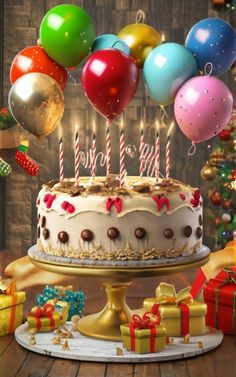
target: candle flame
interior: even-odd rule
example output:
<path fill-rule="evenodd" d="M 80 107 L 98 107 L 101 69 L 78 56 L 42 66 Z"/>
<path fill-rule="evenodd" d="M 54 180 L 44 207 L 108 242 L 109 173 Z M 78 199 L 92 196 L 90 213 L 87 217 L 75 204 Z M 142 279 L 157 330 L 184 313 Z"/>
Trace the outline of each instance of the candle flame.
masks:
<path fill-rule="evenodd" d="M 141 132 L 142 132 L 144 127 L 143 120 L 141 120 L 140 127 Z"/>
<path fill-rule="evenodd" d="M 166 37 L 164 33 L 161 33 L 161 38 L 163 44 L 166 40 Z"/>
<path fill-rule="evenodd" d="M 120 128 L 121 131 L 123 131 L 124 127 L 124 121 L 123 117 L 121 117 Z"/>
<path fill-rule="evenodd" d="M 159 120 L 156 120 L 156 130 L 158 134 L 159 134 L 161 127 L 161 122 L 160 124 Z"/>
<path fill-rule="evenodd" d="M 96 123 L 94 118 L 93 123 L 93 134 L 96 134 Z"/>
<path fill-rule="evenodd" d="M 174 122 L 174 120 L 169 127 L 168 130 L 167 134 L 167 138 L 169 138 L 173 132 L 174 128 L 174 124 L 175 126 Z"/>

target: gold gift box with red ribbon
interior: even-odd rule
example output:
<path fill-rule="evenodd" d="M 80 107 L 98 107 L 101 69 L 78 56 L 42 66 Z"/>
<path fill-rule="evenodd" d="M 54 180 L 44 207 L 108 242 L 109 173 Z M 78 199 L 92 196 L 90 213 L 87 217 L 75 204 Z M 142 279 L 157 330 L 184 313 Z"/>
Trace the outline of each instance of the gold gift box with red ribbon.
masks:
<path fill-rule="evenodd" d="M 188 334 L 193 335 L 203 335 L 207 330 L 205 323 L 205 316 L 207 312 L 207 307 L 205 303 L 194 301 L 190 293 L 190 287 L 185 288 L 177 293 L 173 285 L 165 283 L 160 283 L 156 290 L 156 298 L 149 298 L 145 299 L 143 305 L 145 311 L 150 309 L 154 304 L 160 304 L 161 323 L 166 330 L 168 336 L 184 336 Z"/>
<path fill-rule="evenodd" d="M 158 305 L 154 305 L 151 311 L 146 313 L 141 317 L 135 313 L 132 317 L 132 323 L 124 324 L 120 326 L 122 337 L 123 345 L 127 350 L 132 351 L 139 354 L 159 352 L 164 349 L 166 342 L 166 332 L 164 328 L 160 324 L 161 319 L 158 307 Z"/>
<path fill-rule="evenodd" d="M 59 328 L 61 319 L 61 315 L 59 312 L 55 311 L 55 306 L 52 304 L 48 303 L 43 306 L 44 307 L 38 307 L 40 306 L 33 307 L 31 311 L 27 317 L 28 328 L 33 329 L 37 332 L 50 332 L 54 330 Z"/>
<path fill-rule="evenodd" d="M 16 282 L 10 279 L 5 280 L 0 280 L 0 336 L 8 334 L 13 333 L 18 326 L 22 324 L 23 320 L 23 305 L 26 299 L 25 292 L 21 291 L 17 292 L 16 289 Z"/>

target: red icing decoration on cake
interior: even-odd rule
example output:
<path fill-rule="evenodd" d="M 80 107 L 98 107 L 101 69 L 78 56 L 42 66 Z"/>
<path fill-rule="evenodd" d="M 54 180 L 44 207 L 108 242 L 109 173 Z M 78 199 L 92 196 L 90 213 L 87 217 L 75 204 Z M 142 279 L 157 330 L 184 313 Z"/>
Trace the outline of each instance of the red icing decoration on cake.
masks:
<path fill-rule="evenodd" d="M 151 197 L 155 202 L 157 206 L 157 210 L 159 213 L 164 205 L 166 206 L 166 210 L 169 211 L 170 209 L 170 203 L 168 198 L 164 197 L 159 198 L 159 197 L 155 195 L 151 195 Z"/>
<path fill-rule="evenodd" d="M 119 213 L 122 211 L 122 199 L 119 197 L 114 198 L 114 199 L 109 197 L 108 199 L 107 197 L 106 204 L 106 210 L 109 211 L 110 211 L 112 206 L 114 205 L 118 214 Z"/>
<path fill-rule="evenodd" d="M 200 190 L 198 189 L 196 189 L 193 194 L 193 199 L 190 200 L 190 202 L 193 207 L 198 207 L 196 206 L 201 205 L 200 196 L 201 198 Z"/>
<path fill-rule="evenodd" d="M 56 195 L 47 194 L 45 195 L 43 200 L 46 205 L 46 208 L 51 208 L 53 202 L 56 198 Z"/>
<path fill-rule="evenodd" d="M 183 199 L 183 202 L 186 198 L 185 194 L 181 193 L 179 193 L 179 195 L 182 201 Z"/>
<path fill-rule="evenodd" d="M 64 201 L 61 205 L 62 209 L 63 209 L 68 212 L 70 213 L 74 213 L 75 209 L 75 208 L 72 204 L 67 201 Z"/>

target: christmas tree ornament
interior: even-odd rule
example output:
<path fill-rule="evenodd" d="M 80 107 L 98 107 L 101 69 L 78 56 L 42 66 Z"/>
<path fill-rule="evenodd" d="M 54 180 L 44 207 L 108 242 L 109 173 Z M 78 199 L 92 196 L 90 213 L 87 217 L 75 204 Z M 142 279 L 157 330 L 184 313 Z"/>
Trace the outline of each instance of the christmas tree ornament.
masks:
<path fill-rule="evenodd" d="M 1 158 L 0 159 L 0 175 L 1 177 L 5 177 L 11 173 L 11 169 L 12 170 L 10 165 L 5 161 Z"/>
<path fill-rule="evenodd" d="M 222 198 L 220 193 L 219 192 L 215 190 L 215 191 L 212 192 L 209 198 L 211 202 L 214 206 L 220 206 L 222 202 Z"/>
<path fill-rule="evenodd" d="M 206 180 L 207 181 L 211 181 L 215 179 L 216 178 L 218 169 L 214 166 L 207 164 L 201 169 L 201 175 L 202 179 Z"/>
<path fill-rule="evenodd" d="M 16 125 L 16 121 L 15 120 L 11 114 L 8 108 L 6 107 L 4 107 L 0 109 L 0 131 L 8 129 Z"/>
<path fill-rule="evenodd" d="M 223 130 L 218 134 L 219 138 L 223 141 L 229 141 L 231 138 L 231 134 L 230 130 L 226 129 Z"/>
<path fill-rule="evenodd" d="M 225 161 L 226 157 L 225 156 L 222 152 L 218 151 L 215 151 L 210 154 L 209 164 L 214 166 L 218 166 L 216 167 L 220 166 L 218 165 Z"/>
<path fill-rule="evenodd" d="M 224 199 L 223 202 L 223 208 L 228 209 L 230 209 L 232 206 L 232 199 Z"/>
<path fill-rule="evenodd" d="M 28 141 L 22 141 L 15 155 L 15 159 L 16 163 L 20 165 L 29 175 L 33 176 L 37 175 L 39 171 L 39 167 L 37 163 L 31 158 L 28 155 L 29 144 Z"/>
<path fill-rule="evenodd" d="M 224 223 L 229 223 L 231 220 L 231 215 L 229 213 L 225 213 L 222 215 L 222 219 Z"/>

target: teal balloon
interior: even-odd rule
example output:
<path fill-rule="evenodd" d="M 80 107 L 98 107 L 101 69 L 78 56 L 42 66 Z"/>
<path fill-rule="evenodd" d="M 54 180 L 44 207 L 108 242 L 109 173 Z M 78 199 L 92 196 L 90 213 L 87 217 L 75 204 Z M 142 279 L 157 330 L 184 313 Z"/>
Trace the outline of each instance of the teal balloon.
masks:
<path fill-rule="evenodd" d="M 143 71 L 145 81 L 151 97 L 157 101 L 159 105 L 165 106 L 173 103 L 177 92 L 184 82 L 198 73 L 197 64 L 195 59 L 191 52 L 181 45 L 176 43 L 166 43 L 157 47 L 150 53 L 145 61 Z"/>
<path fill-rule="evenodd" d="M 121 51 L 127 55 L 130 55 L 130 49 L 126 43 L 121 39 L 115 35 L 113 34 L 103 34 L 99 36 L 95 39 L 92 49 L 92 53 L 93 52 L 100 50 L 109 48 L 113 48 Z"/>
<path fill-rule="evenodd" d="M 40 44 L 48 55 L 58 64 L 65 67 L 71 67 L 80 63 L 90 52 L 95 38 L 95 32 L 92 20 L 85 10 L 77 6 L 70 4 L 63 4 L 50 9 L 41 22 L 39 34 L 40 38 Z"/>

